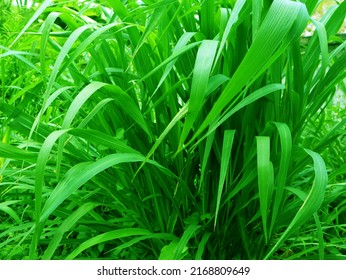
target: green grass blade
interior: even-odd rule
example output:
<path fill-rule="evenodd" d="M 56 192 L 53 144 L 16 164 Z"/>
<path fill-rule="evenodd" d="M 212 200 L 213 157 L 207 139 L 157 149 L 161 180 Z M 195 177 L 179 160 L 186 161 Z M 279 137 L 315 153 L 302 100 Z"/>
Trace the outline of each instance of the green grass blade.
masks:
<path fill-rule="evenodd" d="M 144 157 L 134 154 L 111 154 L 95 162 L 85 162 L 78 164 L 74 166 L 70 169 L 52 192 L 50 196 L 47 200 L 42 210 L 40 217 L 40 222 L 45 221 L 52 212 L 67 198 L 80 187 L 88 181 L 99 173 L 108 168 L 115 165 L 123 163 L 136 162 L 143 161 Z"/>
<path fill-rule="evenodd" d="M 191 89 L 190 99 L 188 107 L 188 112 L 182 133 L 180 141 L 180 147 L 182 146 L 196 119 L 199 112 L 200 112 L 205 96 L 209 78 L 211 69 L 214 59 L 218 43 L 218 41 L 206 40 L 202 42 L 202 43 L 198 51 L 196 60 L 194 70 Z"/>
<path fill-rule="evenodd" d="M 177 43 L 172 52 L 173 53 L 177 52 L 181 49 L 187 45 L 187 44 L 196 33 L 192 32 L 186 32 L 188 33 L 184 33 L 179 39 Z M 173 68 L 175 64 L 179 57 L 176 57 L 174 60 L 170 61 L 166 67 L 158 84 L 152 96 L 154 96 L 170 72 Z"/>
<path fill-rule="evenodd" d="M 269 235 L 271 234 L 275 225 L 276 218 L 281 208 L 284 196 L 284 189 L 286 185 L 287 176 L 291 160 L 292 146 L 292 138 L 290 130 L 287 124 L 281 123 L 274 123 L 278 131 L 280 139 L 280 148 L 281 150 L 279 170 L 277 176 L 275 184 L 276 185 L 275 192 L 275 196 L 273 204 L 272 214 L 272 218 Z"/>
<path fill-rule="evenodd" d="M 319 258 L 320 260 L 324 260 L 325 258 L 325 246 L 323 230 L 320 219 L 319 218 L 317 214 L 318 213 L 314 213 L 314 218 L 316 225 L 318 239 L 319 245 Z"/>
<path fill-rule="evenodd" d="M 211 233 L 209 232 L 205 232 L 203 235 L 203 236 L 199 244 L 198 249 L 196 253 L 195 260 L 202 260 L 203 252 L 204 254 L 205 246 L 207 245 L 208 241 L 209 237 L 210 239 Z"/>
<path fill-rule="evenodd" d="M 167 135 L 177 123 L 179 121 L 185 116 L 188 111 L 188 103 L 183 107 L 182 107 L 180 111 L 177 114 L 166 127 L 159 137 L 155 142 L 153 146 L 148 153 L 145 159 L 134 175 L 134 178 L 142 168 L 144 165 L 154 153 L 155 151 L 159 146 Z"/>
<path fill-rule="evenodd" d="M 7 158 L 19 160 L 31 161 L 35 161 L 35 160 L 37 157 L 37 155 L 33 153 L 25 151 L 26 150 L 21 149 L 9 144 L 7 144 L 0 142 L 0 157 L 3 158 Z"/>
<path fill-rule="evenodd" d="M 237 23 L 239 16 L 239 14 L 243 8 L 246 1 L 244 0 L 237 0 L 234 9 L 232 10 L 231 15 L 228 21 L 222 36 L 219 49 L 217 54 L 216 57 L 215 62 L 219 61 L 219 57 L 220 58 L 226 44 L 227 38 L 228 38 L 233 26 Z"/>
<path fill-rule="evenodd" d="M 173 258 L 175 260 L 179 260 L 183 254 L 184 250 L 185 252 L 185 247 L 186 247 L 189 241 L 193 236 L 200 228 L 200 226 L 196 225 L 190 225 L 185 231 L 178 244 L 175 250 Z"/>
<path fill-rule="evenodd" d="M 201 31 L 205 36 L 208 39 L 213 39 L 215 26 L 215 7 L 214 0 L 205 0 L 201 5 L 201 13 L 200 11 L 201 17 Z"/>
<path fill-rule="evenodd" d="M 164 233 L 153 233 L 153 234 L 137 237 L 134 238 L 129 241 L 122 244 L 114 249 L 115 255 L 120 254 L 121 251 L 134 245 L 135 244 L 140 242 L 141 241 L 151 239 L 157 239 L 161 241 L 164 240 L 171 240 L 169 241 L 175 240 L 178 238 L 172 234 Z"/>
<path fill-rule="evenodd" d="M 324 200 L 325 190 L 327 184 L 328 178 L 326 167 L 322 157 L 318 154 L 308 149 L 304 149 L 307 154 L 313 159 L 313 166 L 315 174 L 315 178 L 312 187 L 303 204 L 300 208 L 291 222 L 288 227 L 277 242 L 268 253 L 265 258 L 266 259 L 270 258 L 272 255 L 287 238 L 294 232 L 304 223 L 311 218 L 311 217 L 319 208 Z"/>
<path fill-rule="evenodd" d="M 87 202 L 81 206 L 66 219 L 62 222 L 58 229 L 56 230 L 54 235 L 50 241 L 48 247 L 45 252 L 42 258 L 46 260 L 51 259 L 56 249 L 58 248 L 59 244 L 63 237 L 64 233 L 71 229 L 78 221 L 81 218 L 85 215 L 90 211 L 99 205 L 99 204 L 91 202 Z"/>
<path fill-rule="evenodd" d="M 263 227 L 266 243 L 267 245 L 269 240 L 268 221 L 268 215 L 270 211 L 270 207 L 272 202 L 272 198 L 274 187 L 274 171 L 272 162 L 270 160 L 270 138 L 265 136 L 256 136 L 257 150 L 257 159 L 258 181 L 259 194 L 260 206 L 260 210 L 262 218 Z"/>
<path fill-rule="evenodd" d="M 65 43 L 58 56 L 56 60 L 51 74 L 48 82 L 46 91 L 43 102 L 43 109 L 45 106 L 45 104 L 50 95 L 57 77 L 60 68 L 62 64 L 68 55 L 69 52 L 75 43 L 79 38 L 87 29 L 91 28 L 95 24 L 90 24 L 82 26 L 73 32 Z M 30 138 L 39 123 L 40 119 L 43 114 L 43 113 L 42 109 L 36 118 L 31 130 L 29 139 Z"/>
<path fill-rule="evenodd" d="M 100 244 L 107 241 L 135 236 L 140 235 L 147 235 L 151 234 L 151 232 L 147 230 L 143 229 L 129 228 L 125 228 L 127 229 L 121 229 L 108 232 L 101 234 L 90 239 L 84 242 L 66 257 L 66 260 L 71 260 L 76 258 L 80 253 L 89 248 L 95 245 Z"/>
<path fill-rule="evenodd" d="M 19 217 L 16 213 L 9 205 L 19 203 L 17 202 L 21 202 L 18 200 L 16 201 L 8 201 L 0 203 L 0 211 L 2 211 L 9 215 L 16 223 L 21 224 L 23 223 Z"/>
<path fill-rule="evenodd" d="M 223 192 L 223 188 L 225 183 L 226 177 L 229 172 L 231 158 L 231 154 L 233 143 L 235 132 L 235 130 L 225 130 L 224 135 L 222 150 L 221 160 L 220 175 L 217 194 L 216 205 L 215 216 L 214 225 L 214 229 L 215 229 L 217 222 L 218 215 L 221 201 L 221 197 Z"/>
<path fill-rule="evenodd" d="M 48 47 L 48 43 L 50 31 L 56 20 L 60 15 L 62 13 L 55 12 L 51 12 L 48 16 L 43 26 L 42 27 L 42 34 L 40 55 L 41 71 L 41 72 L 44 78 L 46 75 L 46 51 Z"/>
<path fill-rule="evenodd" d="M 202 194 L 202 213 L 203 215 L 207 213 L 207 206 L 210 201 L 209 198 L 207 191 L 210 187 L 205 184 L 205 176 L 207 172 L 207 166 L 211 152 L 212 146 L 214 141 L 215 133 L 216 132 L 212 132 L 207 138 L 205 146 L 204 152 L 201 169 L 201 177 L 199 186 L 199 190 Z"/>

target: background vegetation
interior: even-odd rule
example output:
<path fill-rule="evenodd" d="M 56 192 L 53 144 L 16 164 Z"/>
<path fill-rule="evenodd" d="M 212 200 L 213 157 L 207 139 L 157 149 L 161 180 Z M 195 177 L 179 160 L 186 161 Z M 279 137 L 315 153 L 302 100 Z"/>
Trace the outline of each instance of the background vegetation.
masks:
<path fill-rule="evenodd" d="M 0 259 L 346 259 L 345 229 L 346 191 L 346 117 L 344 100 L 346 68 L 345 42 L 336 36 L 345 19 L 346 2 L 335 2 L 318 21 L 311 18 L 320 1 L 264 0 L 260 1 L 230 0 L 163 0 L 19 1 L 1 1 L 0 76 L 1 97 L 0 104 Z M 308 24 L 313 24 L 315 30 L 308 42 L 302 42 L 301 36 Z M 334 99 L 337 87 L 340 99 Z"/>

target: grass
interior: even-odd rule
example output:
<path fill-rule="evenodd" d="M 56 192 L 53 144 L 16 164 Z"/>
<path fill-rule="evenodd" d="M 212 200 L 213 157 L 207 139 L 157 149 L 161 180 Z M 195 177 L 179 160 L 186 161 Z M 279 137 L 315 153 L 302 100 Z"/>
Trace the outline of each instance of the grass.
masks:
<path fill-rule="evenodd" d="M 346 259 L 345 224 L 346 138 L 344 109 L 333 104 L 335 91 L 345 92 L 346 64 L 345 42 L 341 40 L 333 50 L 328 49 L 328 43 L 333 41 L 344 20 L 346 2 L 333 4 L 319 22 L 311 18 L 318 1 L 215 1 L 170 0 L 154 1 L 45 1 L 28 9 L 24 3 L 13 6 L 11 1 L 4 1 L 1 20 L 0 57 L 1 100 L 0 105 L 1 130 L 0 157 L 0 259 Z M 301 36 L 308 23 L 315 24 L 316 30 L 306 45 L 301 43 Z M 21 18 L 14 26 L 12 18 Z"/>

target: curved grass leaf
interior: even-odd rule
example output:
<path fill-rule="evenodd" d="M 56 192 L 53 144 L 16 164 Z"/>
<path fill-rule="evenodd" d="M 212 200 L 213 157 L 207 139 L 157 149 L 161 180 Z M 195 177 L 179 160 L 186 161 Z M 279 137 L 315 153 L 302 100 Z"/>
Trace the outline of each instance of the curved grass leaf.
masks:
<path fill-rule="evenodd" d="M 31 161 L 35 161 L 37 157 L 37 155 L 31 152 L 28 152 L 22 149 L 21 149 L 9 144 L 7 144 L 0 142 L 0 157 L 3 158 L 7 158 L 19 160 Z"/>
<path fill-rule="evenodd" d="M 144 157 L 137 154 L 111 154 L 95 162 L 84 162 L 76 165 L 71 168 L 62 179 L 58 184 L 49 197 L 46 202 L 42 209 L 40 217 L 40 222 L 45 221 L 48 217 L 60 204 L 80 187 L 88 181 L 99 173 L 103 171 L 108 168 L 121 163 L 126 163 L 139 162 L 143 161 Z"/>
<path fill-rule="evenodd" d="M 50 241 L 48 247 L 43 255 L 42 259 L 51 259 L 56 249 L 58 248 L 59 244 L 63 237 L 64 233 L 71 229 L 78 221 L 81 218 L 85 215 L 90 211 L 100 205 L 97 203 L 90 202 L 86 203 L 81 206 L 69 216 L 64 220 L 55 232 L 54 235 Z"/>
<path fill-rule="evenodd" d="M 270 212 L 270 207 L 272 202 L 272 198 L 274 187 L 274 170 L 272 162 L 270 160 L 270 138 L 265 136 L 256 136 L 257 152 L 257 162 L 258 182 L 259 194 L 260 206 L 260 210 L 262 218 L 265 239 L 267 244 L 269 240 L 268 223 L 268 215 Z"/>
<path fill-rule="evenodd" d="M 172 234 L 166 233 L 151 233 L 153 234 L 138 237 L 134 238 L 129 241 L 124 243 L 113 250 L 115 254 L 118 254 L 123 250 L 132 246 L 137 243 L 141 241 L 150 239 L 167 240 L 175 240 L 178 238 Z"/>
<path fill-rule="evenodd" d="M 276 180 L 275 185 L 275 196 L 273 204 L 272 213 L 272 219 L 269 234 L 270 237 L 275 225 L 276 218 L 281 208 L 283 200 L 284 194 L 284 188 L 286 185 L 287 176 L 289 167 L 291 161 L 292 145 L 292 138 L 290 130 L 286 123 L 279 123 L 275 122 L 274 124 L 278 131 L 280 139 L 280 146 L 281 152 L 279 169 Z"/>
<path fill-rule="evenodd" d="M 112 240 L 117 239 L 135 236 L 140 235 L 150 235 L 151 233 L 150 231 L 143 229 L 127 228 L 125 229 L 121 229 L 108 232 L 101 234 L 90 239 L 84 242 L 66 257 L 66 260 L 71 260 L 76 258 L 80 253 L 89 248 L 95 245 Z"/>
<path fill-rule="evenodd" d="M 267 259 L 271 257 L 272 255 L 287 238 L 294 232 L 304 223 L 308 221 L 314 213 L 318 210 L 322 203 L 324 198 L 325 190 L 327 184 L 328 178 L 326 167 L 322 157 L 318 154 L 308 149 L 304 149 L 307 154 L 313 159 L 313 167 L 315 175 L 314 181 L 310 191 L 307 196 L 304 202 L 287 228 L 280 238 L 264 258 Z"/>
<path fill-rule="evenodd" d="M 16 213 L 13 209 L 9 207 L 9 205 L 18 203 L 21 200 L 17 200 L 15 201 L 8 201 L 0 203 L 0 211 L 2 211 L 9 215 L 16 223 L 21 224 L 22 224 L 22 222 L 18 215 Z"/>
<path fill-rule="evenodd" d="M 193 236 L 200 228 L 200 226 L 198 225 L 190 225 L 185 231 L 178 244 L 175 250 L 173 258 L 175 260 L 179 260 L 181 256 L 182 256 L 185 249 L 184 249 L 187 245 L 189 241 Z"/>

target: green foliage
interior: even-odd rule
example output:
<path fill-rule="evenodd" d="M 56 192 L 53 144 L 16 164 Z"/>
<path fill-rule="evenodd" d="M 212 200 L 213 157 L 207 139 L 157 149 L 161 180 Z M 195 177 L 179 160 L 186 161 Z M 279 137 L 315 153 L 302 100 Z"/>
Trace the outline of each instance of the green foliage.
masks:
<path fill-rule="evenodd" d="M 345 211 L 346 149 L 345 110 L 332 104 L 336 90 L 345 91 L 346 65 L 345 41 L 331 51 L 327 43 L 334 38 L 344 19 L 346 2 L 332 6 L 320 21 L 310 19 L 318 1 L 297 2 L 285 0 L 263 1 L 193 1 L 189 0 L 131 1 L 45 1 L 28 9 L 24 4 L 14 6 L 4 1 L 0 45 L 0 77 L 1 81 L 0 122 L 0 259 L 345 259 Z M 310 21 L 317 29 L 306 45 L 301 44 L 301 34 Z M 10 24 L 12 15 L 22 17 L 14 26 Z"/>

